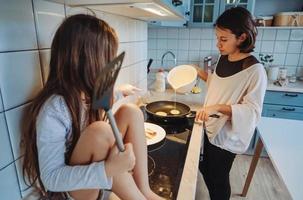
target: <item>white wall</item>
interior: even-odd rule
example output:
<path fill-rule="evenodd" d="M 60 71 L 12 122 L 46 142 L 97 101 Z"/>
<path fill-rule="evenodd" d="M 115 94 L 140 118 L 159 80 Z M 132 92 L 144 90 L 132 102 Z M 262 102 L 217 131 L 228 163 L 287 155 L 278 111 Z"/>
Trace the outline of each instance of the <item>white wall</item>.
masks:
<path fill-rule="evenodd" d="M 216 46 L 216 37 L 213 28 L 148 28 L 148 57 L 154 59 L 152 67 L 157 68 L 162 67 L 166 68 L 172 66 L 171 57 L 167 57 L 168 61 L 165 62 L 165 66 L 160 66 L 160 60 L 162 55 L 165 51 L 170 50 L 177 55 L 178 64 L 195 63 L 197 65 L 202 58 L 209 55 L 219 55 Z M 259 28 L 254 55 L 259 59 L 259 53 L 273 54 L 274 58 L 273 64 L 282 67 L 287 67 L 289 76 L 295 74 L 298 76 L 303 76 L 303 47 L 302 43 L 303 37 L 303 28 L 295 29 L 279 28 L 265 29 Z"/>

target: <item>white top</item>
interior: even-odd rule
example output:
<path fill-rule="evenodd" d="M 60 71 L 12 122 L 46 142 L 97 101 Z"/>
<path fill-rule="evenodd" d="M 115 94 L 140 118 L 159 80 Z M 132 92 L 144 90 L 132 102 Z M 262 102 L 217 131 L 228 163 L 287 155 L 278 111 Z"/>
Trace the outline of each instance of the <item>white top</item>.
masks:
<path fill-rule="evenodd" d="M 302 145 L 303 137 L 302 130 L 303 132 L 303 121 L 295 120 L 282 119 L 262 117 L 258 126 L 259 133 L 271 161 L 279 176 L 281 178 L 289 192 L 293 200 L 302 200 L 303 198 L 302 182 L 303 178 L 303 149 Z"/>
<path fill-rule="evenodd" d="M 257 63 L 231 76 L 225 77 L 219 77 L 216 73 L 216 69 L 213 74 L 209 75 L 207 82 L 208 90 L 205 101 L 205 106 L 208 106 L 218 104 L 222 104 L 231 105 L 232 113 L 232 118 L 229 120 L 227 115 L 221 115 L 220 119 L 211 118 L 206 122 L 207 134 L 211 143 L 215 145 L 231 152 L 240 154 L 245 152 L 249 145 L 256 126 L 261 116 L 263 101 L 267 85 L 267 78 L 266 73 L 262 64 Z"/>

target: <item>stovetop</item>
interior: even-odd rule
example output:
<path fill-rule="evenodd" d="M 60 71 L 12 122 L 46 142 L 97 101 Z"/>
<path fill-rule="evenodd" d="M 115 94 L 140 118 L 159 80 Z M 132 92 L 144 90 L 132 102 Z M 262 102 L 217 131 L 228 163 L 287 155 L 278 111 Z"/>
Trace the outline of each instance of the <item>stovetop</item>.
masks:
<path fill-rule="evenodd" d="M 180 121 L 176 124 L 171 124 L 155 122 L 148 118 L 145 112 L 144 108 L 141 108 L 144 114 L 146 122 L 154 123 L 164 128 L 167 134 L 166 138 L 163 143 L 155 148 L 151 149 L 149 147 L 148 158 L 149 182 L 152 190 L 159 195 L 169 200 L 174 200 L 177 196 L 182 175 L 186 156 L 189 142 L 193 125 L 193 118 L 189 119 L 184 119 L 181 124 Z"/>

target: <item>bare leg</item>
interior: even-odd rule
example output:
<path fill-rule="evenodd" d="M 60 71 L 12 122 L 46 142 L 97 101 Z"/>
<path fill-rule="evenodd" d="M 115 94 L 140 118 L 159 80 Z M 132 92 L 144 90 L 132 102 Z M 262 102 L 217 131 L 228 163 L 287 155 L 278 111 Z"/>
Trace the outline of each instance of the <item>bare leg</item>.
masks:
<path fill-rule="evenodd" d="M 105 160 L 108 154 L 109 150 L 114 144 L 114 139 L 112 131 L 109 125 L 105 122 L 95 122 L 88 126 L 81 135 L 75 148 L 72 154 L 69 165 L 83 165 L 98 161 Z M 134 181 L 132 176 L 128 173 L 124 173 L 113 178 L 113 192 L 117 194 L 119 197 L 123 197 L 124 200 L 144 200 L 145 198 L 136 185 Z M 78 190 L 69 192 L 72 197 L 77 200 L 96 200 L 98 196 L 99 190 L 97 189 L 88 189 L 86 190 Z"/>
<path fill-rule="evenodd" d="M 125 143 L 129 142 L 133 144 L 133 148 L 136 159 L 136 163 L 133 175 L 135 182 L 140 190 L 145 196 L 149 200 L 157 200 L 162 199 L 151 190 L 149 185 L 148 178 L 147 153 L 147 149 L 144 126 L 144 120 L 143 115 L 141 111 L 137 106 L 133 105 L 124 105 L 116 112 L 115 116 L 120 132 L 124 135 L 124 139 Z"/>

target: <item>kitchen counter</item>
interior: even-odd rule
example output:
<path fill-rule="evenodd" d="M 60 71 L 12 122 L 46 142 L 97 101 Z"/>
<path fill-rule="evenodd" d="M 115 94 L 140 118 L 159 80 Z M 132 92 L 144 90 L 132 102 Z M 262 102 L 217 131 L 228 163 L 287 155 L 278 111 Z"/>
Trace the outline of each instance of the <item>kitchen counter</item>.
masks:
<path fill-rule="evenodd" d="M 303 93 L 303 81 L 298 81 L 298 80 L 294 83 L 288 83 L 288 85 L 286 86 L 282 86 L 284 87 L 274 85 L 272 82 L 268 82 L 267 90 L 273 91 L 290 92 L 296 92 Z"/>

